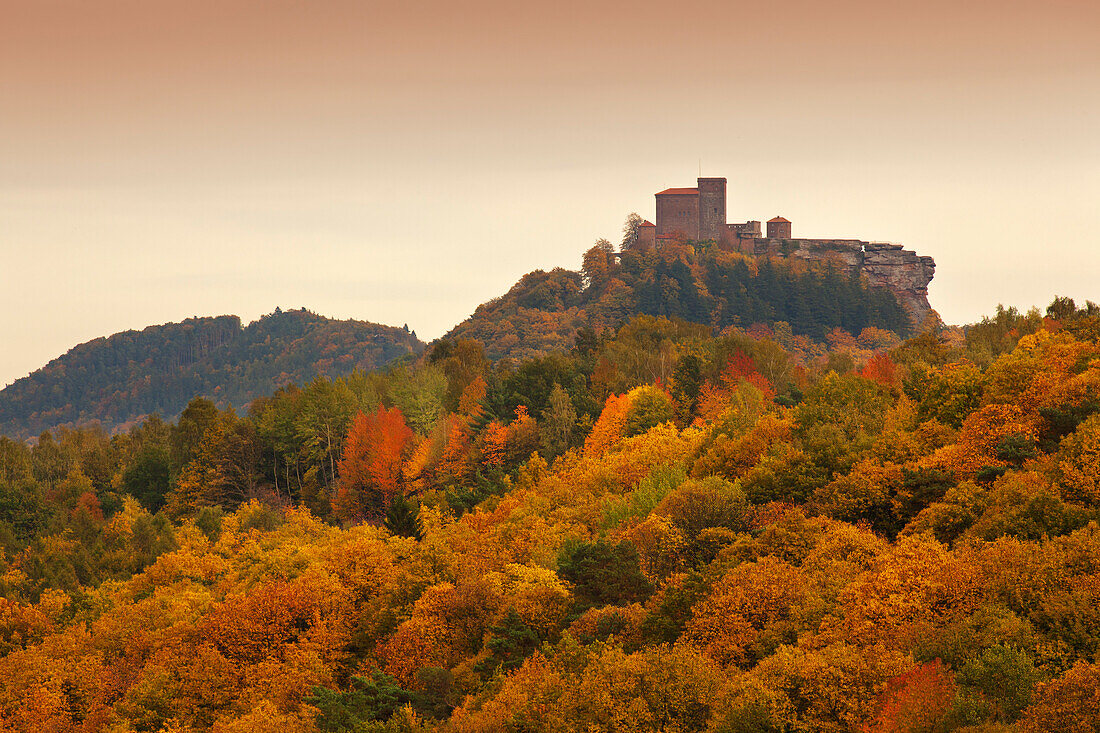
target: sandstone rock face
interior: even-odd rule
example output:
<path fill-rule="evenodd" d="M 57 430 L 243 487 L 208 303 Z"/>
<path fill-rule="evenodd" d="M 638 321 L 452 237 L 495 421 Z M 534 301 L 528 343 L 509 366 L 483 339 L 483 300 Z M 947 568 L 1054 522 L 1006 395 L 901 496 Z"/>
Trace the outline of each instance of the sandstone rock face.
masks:
<path fill-rule="evenodd" d="M 932 257 L 918 255 L 913 251 L 903 249 L 901 245 L 881 243 L 865 243 L 861 272 L 866 275 L 870 284 L 891 290 L 913 318 L 915 327 L 919 327 L 931 311 L 927 288 L 934 275 L 935 263 Z"/>
<path fill-rule="evenodd" d="M 870 285 L 890 290 L 909 314 L 915 328 L 919 328 L 931 311 L 927 288 L 934 275 L 935 265 L 933 258 L 919 255 L 896 244 L 847 240 L 754 238 L 752 242 L 756 256 L 792 257 L 817 262 L 832 262 L 851 272 L 856 271 L 866 278 Z"/>

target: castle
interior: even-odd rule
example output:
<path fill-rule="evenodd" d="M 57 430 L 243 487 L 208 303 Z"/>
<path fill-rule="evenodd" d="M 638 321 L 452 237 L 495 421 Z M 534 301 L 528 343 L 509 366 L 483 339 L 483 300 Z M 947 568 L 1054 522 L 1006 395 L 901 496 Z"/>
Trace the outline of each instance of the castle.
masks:
<path fill-rule="evenodd" d="M 761 236 L 760 221 L 751 221 L 741 224 L 726 223 L 726 178 L 698 178 L 696 188 L 669 188 L 655 194 L 657 225 L 647 221 L 640 226 L 638 246 L 656 246 L 661 243 L 679 237 L 699 241 L 715 241 L 723 248 L 742 250 L 741 238 L 750 239 Z M 768 234 L 781 238 L 790 238 L 790 222 L 778 217 L 768 223 Z M 787 227 L 778 229 L 773 225 L 779 225 L 785 222 Z"/>
<path fill-rule="evenodd" d="M 676 239 L 715 242 L 720 249 L 756 256 L 782 256 L 814 261 L 830 261 L 865 277 L 872 286 L 888 288 L 896 296 L 918 327 L 931 311 L 927 296 L 927 287 L 934 275 L 935 263 L 932 257 L 921 256 L 896 244 L 849 239 L 797 239 L 792 237 L 792 223 L 779 215 L 766 222 L 766 232 L 762 233 L 761 222 L 726 223 L 726 178 L 700 178 L 695 188 L 669 188 L 656 193 L 656 225 L 646 220 L 640 225 L 635 246 L 641 248 L 657 248 Z"/>

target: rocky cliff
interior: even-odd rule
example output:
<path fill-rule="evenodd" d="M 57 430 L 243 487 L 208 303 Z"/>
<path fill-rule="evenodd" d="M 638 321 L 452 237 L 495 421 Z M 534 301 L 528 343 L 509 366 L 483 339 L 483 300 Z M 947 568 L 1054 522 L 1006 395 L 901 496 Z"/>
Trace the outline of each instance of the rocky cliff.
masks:
<path fill-rule="evenodd" d="M 928 299 L 928 285 L 933 278 L 936 266 L 933 258 L 929 256 L 919 256 L 913 251 L 903 249 L 901 245 L 885 243 L 863 243 L 863 258 L 860 269 L 867 277 L 871 284 L 891 290 L 914 319 L 915 325 L 919 328 L 931 311 Z"/>
<path fill-rule="evenodd" d="M 928 285 L 934 276 L 935 263 L 932 257 L 919 255 L 897 244 L 835 239 L 791 239 L 755 238 L 754 243 L 756 256 L 784 256 L 819 262 L 831 261 L 851 271 L 858 271 L 873 286 L 886 288 L 892 292 L 913 320 L 914 327 L 919 328 L 932 310 L 928 301 Z"/>

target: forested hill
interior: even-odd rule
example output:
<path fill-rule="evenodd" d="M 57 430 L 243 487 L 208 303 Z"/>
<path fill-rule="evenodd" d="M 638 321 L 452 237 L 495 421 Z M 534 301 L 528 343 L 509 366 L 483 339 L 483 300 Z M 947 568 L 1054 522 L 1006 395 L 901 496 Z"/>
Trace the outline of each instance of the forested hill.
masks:
<path fill-rule="evenodd" d="M 0 391 L 0 434 L 23 438 L 60 425 L 98 420 L 109 430 L 154 412 L 173 419 L 192 397 L 206 395 L 221 405 L 241 408 L 256 397 L 270 395 L 273 390 L 290 382 L 305 383 L 317 376 L 340 377 L 356 369 L 371 370 L 404 355 L 419 353 L 425 345 L 406 329 L 353 320 L 332 320 L 304 310 L 284 312 L 277 311 L 243 327 L 238 316 L 201 317 L 122 333 L 81 344 L 35 372 Z"/>
<path fill-rule="evenodd" d="M 578 327 L 615 326 L 638 314 L 673 317 L 711 326 L 717 333 L 731 326 L 748 327 L 786 322 L 794 333 L 820 340 L 836 327 L 855 335 L 871 326 L 904 335 L 913 328 L 909 318 L 890 290 L 876 288 L 838 266 L 780 258 L 749 257 L 690 242 L 665 246 L 660 251 L 629 249 L 617 254 L 605 240 L 585 253 L 581 272 L 558 269 L 528 273 L 503 296 L 481 305 L 472 316 L 454 328 L 447 337 L 476 339 L 484 343 L 488 357 L 525 359 L 570 348 Z"/>
<path fill-rule="evenodd" d="M 485 303 L 446 336 L 482 341 L 487 357 L 525 359 L 570 350 L 579 328 L 617 327 L 637 315 L 673 317 L 708 326 L 717 334 L 732 326 L 745 329 L 762 324 L 819 341 L 838 328 L 856 336 L 869 327 L 904 335 L 912 328 L 908 316 L 891 291 L 871 286 L 842 267 L 784 258 L 750 257 L 691 242 L 664 245 L 660 251 L 629 249 L 617 254 L 603 241 L 584 254 L 582 272 L 559 269 L 528 273 L 504 295 Z M 370 371 L 402 356 L 420 352 L 424 346 L 410 331 L 365 322 L 328 319 L 304 310 L 270 314 L 243 328 L 238 316 L 200 318 L 118 334 L 83 344 L 0 392 L 0 435 L 27 438 L 50 428 L 96 420 L 111 430 L 153 413 L 173 419 L 194 396 L 208 396 L 220 406 L 241 407 L 287 383 L 306 383 L 318 375 L 338 378 L 357 368 Z"/>

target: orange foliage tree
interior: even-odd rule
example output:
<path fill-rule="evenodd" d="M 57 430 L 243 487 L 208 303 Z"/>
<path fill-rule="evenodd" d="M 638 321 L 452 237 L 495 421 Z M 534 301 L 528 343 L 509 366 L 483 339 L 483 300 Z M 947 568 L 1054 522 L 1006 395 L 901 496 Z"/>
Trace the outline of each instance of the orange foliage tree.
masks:
<path fill-rule="evenodd" d="M 1100 666 L 1080 661 L 1062 676 L 1038 687 L 1033 704 L 1025 710 L 1018 727 L 1026 733 L 1037 733 L 1056 730 L 1068 733 L 1094 733 L 1100 730 Z"/>
<path fill-rule="evenodd" d="M 623 436 L 630 404 L 629 395 L 610 395 L 605 402 L 604 408 L 585 442 L 584 452 L 586 456 L 596 457 L 604 453 Z"/>
<path fill-rule="evenodd" d="M 485 427 L 479 437 L 481 445 L 482 465 L 490 469 L 503 467 L 505 461 L 509 432 L 507 428 L 494 420 Z"/>
<path fill-rule="evenodd" d="M 361 412 L 355 418 L 346 440 L 344 453 L 339 463 L 340 481 L 335 502 L 340 515 L 346 518 L 361 516 L 381 516 L 395 496 L 404 493 L 403 465 L 411 446 L 413 432 L 407 425 L 400 410 L 396 407 L 388 409 L 380 406 L 377 411 L 368 415 Z"/>
<path fill-rule="evenodd" d="M 888 354 L 883 351 L 874 355 L 861 370 L 861 376 L 868 379 L 875 381 L 885 386 L 891 387 L 896 385 L 898 381 L 897 368 L 895 364 Z"/>
<path fill-rule="evenodd" d="M 919 665 L 890 680 L 880 698 L 880 711 L 874 723 L 866 729 L 868 733 L 902 733 L 908 731 L 934 731 L 950 710 L 955 700 L 956 692 L 954 675 L 939 659 Z"/>
<path fill-rule="evenodd" d="M 820 601 L 810 584 L 799 569 L 773 557 L 766 557 L 756 562 L 743 564 L 728 573 L 716 586 L 712 595 L 693 609 L 693 617 L 687 628 L 687 640 L 703 649 L 722 665 L 741 665 L 767 655 L 781 643 L 794 641 L 799 630 L 820 611 Z"/>

